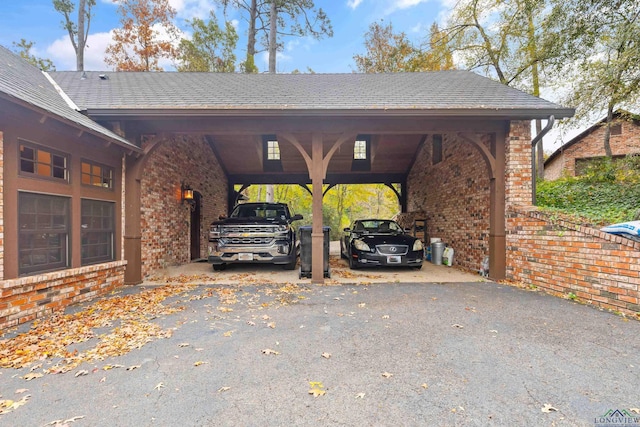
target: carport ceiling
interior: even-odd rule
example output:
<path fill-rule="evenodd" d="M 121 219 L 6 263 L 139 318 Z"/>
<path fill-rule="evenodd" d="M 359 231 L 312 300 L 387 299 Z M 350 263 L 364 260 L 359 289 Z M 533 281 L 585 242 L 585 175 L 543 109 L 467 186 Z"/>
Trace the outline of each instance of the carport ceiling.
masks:
<path fill-rule="evenodd" d="M 509 120 L 545 119 L 552 115 L 558 118 L 571 116 L 573 111 L 466 71 L 447 71 L 424 73 L 371 74 L 297 74 L 160 73 L 112 72 L 54 72 L 50 75 L 81 111 L 102 124 L 124 130 L 126 137 L 138 140 L 142 134 L 191 133 L 205 136 L 216 153 L 225 172 L 236 182 L 265 183 L 269 182 L 292 183 L 309 182 L 307 164 L 298 150 L 287 142 L 280 142 L 282 172 L 263 172 L 262 135 L 289 133 L 311 154 L 311 134 L 322 134 L 325 155 L 340 135 L 354 135 L 336 151 L 328 165 L 326 182 L 335 183 L 359 182 L 398 182 L 407 175 L 426 134 L 452 132 L 501 132 Z M 365 172 L 352 171 L 353 145 L 357 134 L 371 136 L 371 168 Z"/>

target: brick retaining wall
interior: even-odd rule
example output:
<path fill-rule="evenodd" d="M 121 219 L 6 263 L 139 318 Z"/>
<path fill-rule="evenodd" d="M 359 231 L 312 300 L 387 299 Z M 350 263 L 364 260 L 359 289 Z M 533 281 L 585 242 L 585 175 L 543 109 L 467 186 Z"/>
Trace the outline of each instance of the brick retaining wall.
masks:
<path fill-rule="evenodd" d="M 4 281 L 0 282 L 0 329 L 11 327 L 51 314 L 55 311 L 64 309 L 69 305 L 89 300 L 108 293 L 124 284 L 124 273 L 126 261 L 112 262 L 42 274 Z"/>
<path fill-rule="evenodd" d="M 575 296 L 579 301 L 605 309 L 640 317 L 640 243 L 565 220 L 557 219 L 551 214 L 541 212 L 535 208 L 526 208 L 511 207 L 507 217 L 507 279 L 533 285 L 558 296 L 571 297 Z"/>

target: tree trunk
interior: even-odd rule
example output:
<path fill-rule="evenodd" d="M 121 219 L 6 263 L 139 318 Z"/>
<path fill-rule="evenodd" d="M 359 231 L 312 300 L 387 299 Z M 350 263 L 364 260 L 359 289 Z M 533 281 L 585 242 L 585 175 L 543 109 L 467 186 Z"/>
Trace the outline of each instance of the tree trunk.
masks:
<path fill-rule="evenodd" d="M 539 98 L 540 94 L 539 72 L 538 63 L 536 62 L 537 54 L 537 47 L 535 35 L 535 28 L 532 9 L 528 8 L 527 10 L 528 16 L 528 47 L 530 60 L 532 61 L 532 77 L 533 95 Z M 544 180 L 544 148 L 543 139 L 540 139 L 536 147 L 536 176 L 538 180 Z M 542 130 L 542 125 L 541 120 L 537 119 L 535 125 L 536 131 L 536 135 L 540 134 Z"/>
<path fill-rule="evenodd" d="M 614 106 L 611 101 L 608 106 L 607 115 L 607 121 L 604 135 L 604 139 L 603 143 L 606 157 L 610 159 L 612 158 L 612 152 L 611 148 L 610 143 L 611 123 L 613 119 L 613 110 Z"/>
<path fill-rule="evenodd" d="M 276 73 L 276 64 L 277 42 L 277 7 L 276 0 L 271 0 L 270 13 L 270 20 L 269 43 L 269 47 L 268 51 L 269 55 L 269 73 Z"/>
<path fill-rule="evenodd" d="M 250 14 L 249 21 L 248 37 L 247 44 L 247 60 L 245 63 L 245 73 L 251 73 L 255 72 L 255 59 L 256 31 L 257 9 L 257 0 L 251 0 L 251 5 L 249 13 Z"/>
<path fill-rule="evenodd" d="M 79 0 L 78 5 L 78 12 L 77 35 L 77 46 L 76 53 L 77 67 L 77 71 L 84 71 L 84 53 L 86 42 L 85 36 L 85 32 L 86 0 Z"/>

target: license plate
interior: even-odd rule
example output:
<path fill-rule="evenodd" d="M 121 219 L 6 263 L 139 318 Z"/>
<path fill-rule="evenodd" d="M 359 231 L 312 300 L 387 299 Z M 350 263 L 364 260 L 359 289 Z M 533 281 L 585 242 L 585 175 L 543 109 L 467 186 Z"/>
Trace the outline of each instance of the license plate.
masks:
<path fill-rule="evenodd" d="M 251 253 L 239 253 L 238 256 L 238 260 L 241 261 L 253 261 L 253 254 Z"/>
<path fill-rule="evenodd" d="M 401 256 L 397 256 L 397 255 L 395 256 L 388 256 L 387 259 L 387 263 L 391 264 L 400 263 L 401 263 Z"/>

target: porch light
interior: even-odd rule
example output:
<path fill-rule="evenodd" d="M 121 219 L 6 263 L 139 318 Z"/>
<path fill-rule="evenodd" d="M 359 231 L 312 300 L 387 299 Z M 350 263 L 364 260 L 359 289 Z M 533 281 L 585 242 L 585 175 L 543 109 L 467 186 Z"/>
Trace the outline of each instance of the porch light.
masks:
<path fill-rule="evenodd" d="M 181 185 L 182 204 L 187 203 L 193 206 L 195 205 L 194 194 L 193 189 L 188 185 L 183 182 Z"/>

